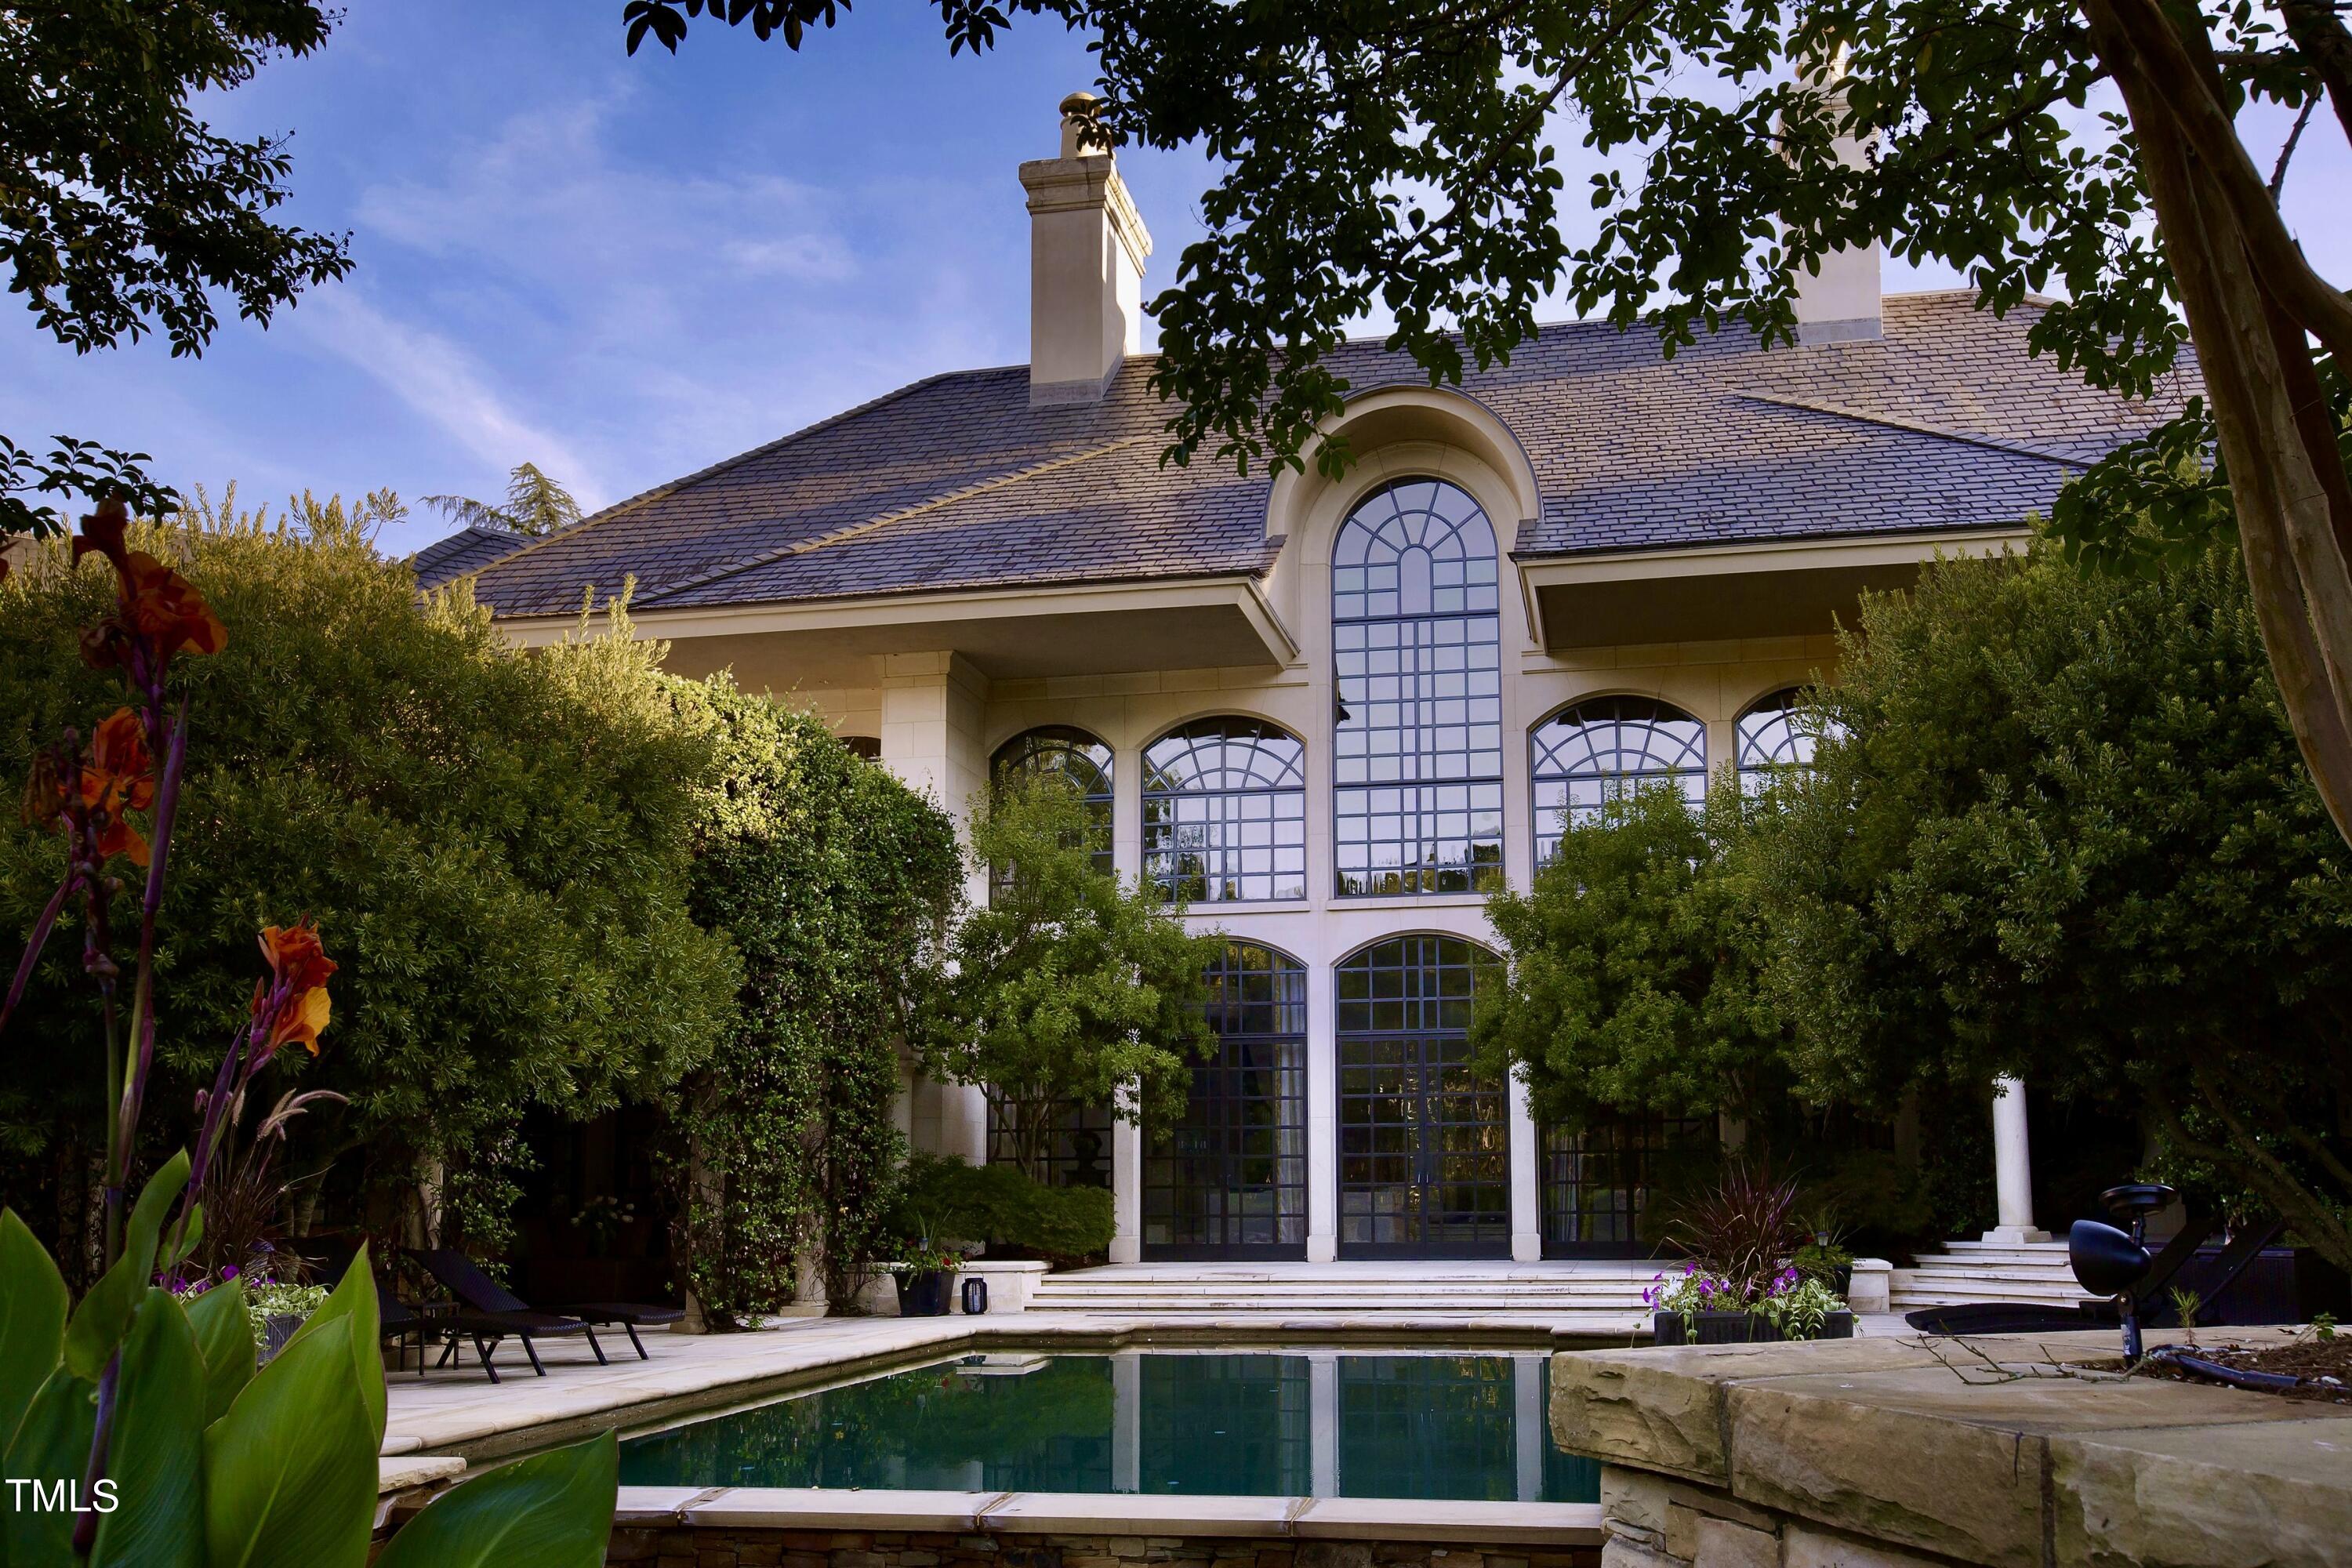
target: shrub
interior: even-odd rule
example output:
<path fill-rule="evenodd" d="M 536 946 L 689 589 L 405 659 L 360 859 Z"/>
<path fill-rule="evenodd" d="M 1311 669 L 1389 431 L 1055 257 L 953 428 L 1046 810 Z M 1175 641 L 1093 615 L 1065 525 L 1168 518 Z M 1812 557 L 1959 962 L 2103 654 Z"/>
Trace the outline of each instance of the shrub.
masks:
<path fill-rule="evenodd" d="M 829 1301 L 846 1308 L 871 1267 L 893 1200 L 905 1142 L 891 1116 L 898 1084 L 898 1046 L 932 994 L 938 946 L 961 895 L 961 856 L 947 816 L 886 771 L 858 758 L 817 718 L 737 690 L 724 676 L 702 682 L 671 681 L 668 694 L 682 720 L 704 736 L 715 764 L 703 794 L 691 883 L 697 918 L 731 936 L 743 960 L 739 1021 L 675 1098 L 676 1142 L 666 1171 L 675 1215 L 672 1252 L 711 1326 L 741 1325 L 790 1302 L 802 1262 L 822 1277 Z"/>
<path fill-rule="evenodd" d="M 660 645 L 591 637 L 527 656 L 509 647 L 463 592 L 419 603 L 410 572 L 376 555 L 368 535 L 398 504 L 380 494 L 358 508 L 303 498 L 273 524 L 224 503 L 168 528 L 134 528 L 132 543 L 181 567 L 227 626 L 226 646 L 181 676 L 194 714 L 156 975 L 163 1009 L 143 1163 L 190 1136 L 189 1105 L 241 1014 L 259 924 L 306 910 L 339 959 L 335 1053 L 286 1065 L 299 1088 L 337 1089 L 349 1104 L 314 1110 L 290 1133 L 283 1168 L 312 1172 L 339 1158 L 334 1181 L 396 1198 L 431 1179 L 444 1191 L 455 1234 L 492 1247 L 502 1238 L 525 1106 L 583 1118 L 672 1080 L 731 1027 L 738 971 L 727 941 L 697 928 L 687 904 L 689 837 L 709 753 L 675 716 L 656 672 Z M 0 1052 L 0 1137 L 10 1150 L 0 1195 L 36 1217 L 74 1280 L 86 1265 L 75 1212 L 103 1142 L 98 1027 L 75 942 L 57 942 L 35 976 L 16 1031 L 44 1047 Z M 40 746 L 113 705 L 112 680 L 80 659 L 77 634 L 111 602 L 110 574 L 70 567 L 61 542 L 20 565 L 0 590 L 0 790 L 16 796 Z M 0 833 L 0 931 L 26 931 L 63 867 L 57 836 L 10 822 Z"/>
<path fill-rule="evenodd" d="M 1064 1265 L 1107 1251 L 1115 1228 L 1112 1194 L 1105 1188 L 1045 1185 L 1009 1165 L 971 1166 L 960 1159 L 917 1154 L 909 1162 L 893 1226 L 903 1237 L 1016 1249 Z"/>

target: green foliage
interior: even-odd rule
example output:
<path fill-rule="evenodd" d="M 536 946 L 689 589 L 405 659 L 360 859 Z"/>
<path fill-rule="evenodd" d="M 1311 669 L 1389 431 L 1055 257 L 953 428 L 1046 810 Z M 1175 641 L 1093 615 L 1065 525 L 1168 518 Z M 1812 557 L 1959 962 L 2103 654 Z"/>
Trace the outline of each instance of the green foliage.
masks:
<path fill-rule="evenodd" d="M 898 1045 L 929 996 L 939 945 L 960 897 L 961 860 L 950 820 L 886 771 L 857 758 L 816 718 L 739 691 L 725 678 L 668 685 L 669 700 L 712 759 L 699 796 L 692 903 L 698 919 L 730 936 L 742 956 L 740 1021 L 677 1096 L 680 1143 L 668 1172 L 677 1216 L 672 1246 L 708 1318 L 719 1325 L 746 1321 L 791 1300 L 796 1258 L 814 1263 L 833 1301 L 848 1302 L 875 1258 L 905 1147 L 890 1110 L 898 1088 Z"/>
<path fill-rule="evenodd" d="M 993 1249 L 1013 1248 L 1059 1263 L 1071 1262 L 1107 1251 L 1115 1228 L 1112 1196 L 1108 1188 L 1047 1185 L 1008 1165 L 971 1166 L 959 1158 L 918 1154 L 910 1159 L 891 1227 L 901 1237 L 966 1245 L 984 1244 Z"/>
<path fill-rule="evenodd" d="M 368 1562 L 385 1404 L 373 1273 L 364 1247 L 327 1304 L 269 1365 L 254 1372 L 251 1338 L 241 1338 L 242 1375 L 226 1379 L 207 1357 L 233 1343 L 202 1327 L 210 1297 L 228 1304 L 215 1319 L 243 1327 L 241 1302 L 233 1286 L 188 1302 L 144 1281 L 126 1331 L 110 1355 L 116 1395 L 100 1476 L 119 1502 L 98 1521 L 87 1562 L 122 1568 L 360 1568 Z M 502 1568 L 590 1568 L 603 1562 L 615 1497 L 615 1448 L 611 1433 L 485 1474 L 447 1493 L 396 1536 L 380 1561 L 394 1563 L 500 1563 Z M 0 1364 L 0 1395 L 37 1384 L 38 1392 L 0 1427 L 7 1475 L 55 1483 L 81 1480 L 91 1456 L 98 1385 L 61 1362 L 62 1334 L 49 1336 L 47 1354 L 16 1332 L 19 1303 L 61 1302 L 59 1272 L 11 1210 L 0 1212 L 0 1303 L 5 1303 L 9 1349 L 27 1352 Z M 14 1505 L 0 1515 L 0 1562 L 26 1565 L 74 1562 L 74 1512 Z M 177 1184 L 142 1193 L 141 1206 L 165 1209 Z M 226 1408 L 216 1408 L 207 1388 L 236 1385 Z"/>
<path fill-rule="evenodd" d="M 605 1559 L 617 1480 L 617 1443 L 612 1431 L 515 1462 L 459 1486 L 437 1499 L 402 1530 L 376 1562 L 373 1568 L 600 1568 Z"/>
<path fill-rule="evenodd" d="M 12 1210 L 0 1212 L 0 1279 L 7 1287 L 0 1295 L 0 1451 L 5 1451 L 7 1442 L 42 1381 L 61 1354 L 69 1297 L 62 1277 L 29 1229 Z"/>
<path fill-rule="evenodd" d="M 304 287 L 343 276 L 352 265 L 344 241 L 273 221 L 290 166 L 283 137 L 222 138 L 194 114 L 193 98 L 240 86 L 273 54 L 305 55 L 324 41 L 331 14 L 302 0 L 217 0 L 164 5 L 40 5 L 11 7 L 0 43 L 0 253 L 41 331 L 82 353 L 136 339 L 161 324 L 175 355 L 201 353 L 217 326 L 215 292 L 232 295 L 242 317 L 265 323 Z M 0 535 L 58 532 L 58 510 L 24 500 L 18 491 L 98 497 L 117 488 L 142 510 L 173 499 L 138 469 L 146 454 L 103 451 L 93 442 L 63 437 L 44 465 L 0 436 Z"/>
<path fill-rule="evenodd" d="M 1763 941 L 1756 904 L 1733 849 L 1755 805 L 1727 783 L 1696 813 L 1673 788 L 1645 788 L 1610 802 L 1596 818 L 1571 824 L 1525 895 L 1500 889 L 1487 900 L 1488 916 L 1510 962 L 1507 984 L 1483 988 L 1472 1036 L 1489 1075 L 1517 1068 L 1529 1085 L 1538 1120 L 1572 1131 L 1618 1114 L 1751 1115 L 1787 1080 L 1779 1060 L 1785 1030 L 1761 984 Z"/>
<path fill-rule="evenodd" d="M 494 527 L 532 537 L 546 536 L 580 521 L 583 512 L 570 490 L 528 461 L 511 470 L 509 485 L 503 503 L 496 505 L 459 496 L 439 495 L 424 497 L 425 503 L 439 509 L 455 521 L 467 525 Z"/>
<path fill-rule="evenodd" d="M 938 0 L 950 47 L 985 49 L 1017 16 L 1056 21 L 1093 39 L 1105 138 L 1115 144 L 1207 147 L 1219 176 L 1199 205 L 1208 233 L 1181 257 L 1176 285 L 1153 300 L 1162 347 L 1154 385 L 1171 397 L 1172 452 L 1295 463 L 1349 386 L 1331 355 L 1367 315 L 1394 321 L 1386 346 L 1412 357 L 1435 384 L 1505 358 L 1531 333 L 1538 303 L 1558 288 L 1582 311 L 1630 325 L 1648 313 L 1670 349 L 1721 324 L 1787 338 L 1792 282 L 1836 247 L 1881 241 L 1891 257 L 1945 265 L 2002 310 L 2043 295 L 2032 342 L 2105 386 L 2147 393 L 2186 340 L 2134 139 L 2116 117 L 2082 111 L 2108 69 L 2072 0 L 1828 0 L 1801 7 L 1691 0 L 1633 8 L 1596 0 L 1540 0 L 1506 6 L 1339 3 L 1222 8 L 1211 26 L 1189 0 Z M 2318 90 L 2312 49 L 2266 6 L 2172 12 L 2228 109 L 2253 97 L 2297 106 Z M 793 48 L 838 14 L 831 0 L 635 0 L 624 9 L 627 40 L 677 47 L 694 15 L 779 35 Z M 1565 133 L 1609 165 L 1580 193 L 1566 189 L 1557 140 Z M 1846 112 L 1802 72 L 1841 60 Z M 1866 165 L 1848 167 L 1833 146 L 1839 130 L 1873 142 Z M 2341 23 L 2320 13 L 2319 36 L 2341 39 Z"/>
<path fill-rule="evenodd" d="M 1069 782 L 1054 773 L 1011 777 L 975 809 L 971 833 L 973 867 L 998 870 L 990 904 L 962 920 L 950 946 L 953 965 L 919 1046 L 927 1071 L 950 1081 L 987 1085 L 1007 1109 L 1018 1166 L 1040 1176 L 1055 1118 L 1066 1105 L 1108 1105 L 1119 1120 L 1173 1121 L 1182 1110 L 1191 1058 L 1207 1053 L 1214 1038 L 1205 1020 L 1206 969 L 1223 952 L 1222 934 L 1188 935 L 1175 906 L 1143 883 L 1122 884 L 1095 868 L 1085 804 Z"/>
<path fill-rule="evenodd" d="M 679 722 L 656 669 L 660 645 L 586 636 L 528 657 L 509 647 L 463 592 L 419 605 L 407 570 L 377 558 L 367 536 L 398 504 L 383 494 L 355 506 L 302 497 L 275 523 L 236 510 L 232 494 L 171 528 L 135 530 L 134 544 L 178 563 L 228 626 L 227 647 L 181 672 L 195 714 L 157 967 L 163 1007 L 148 1128 L 152 1148 L 176 1145 L 195 1088 L 211 1081 L 223 1040 L 245 1015 L 257 927 L 308 910 L 339 963 L 330 1046 L 315 1061 L 295 1053 L 276 1065 L 302 1087 L 340 1089 L 350 1104 L 301 1118 L 286 1155 L 289 1169 L 314 1171 L 348 1150 L 365 1157 L 337 1177 L 399 1192 L 437 1160 L 463 1235 L 494 1247 L 502 1235 L 516 1126 L 530 1103 L 581 1118 L 676 1079 L 731 1026 L 739 970 L 725 940 L 697 928 L 688 907 L 688 868 L 709 756 L 698 735 Z M 88 726 L 120 700 L 109 679 L 78 658 L 76 633 L 110 602 L 114 585 L 95 564 L 73 571 L 57 544 L 0 585 L 0 794 L 18 791 L 36 749 L 68 726 Z M 0 1100 L 17 1157 L 0 1174 L 11 1201 L 26 1204 L 37 1152 L 102 1144 L 100 1029 L 74 940 L 53 942 L 11 1034 L 45 1046 L 0 1053 Z M 0 831 L 0 930 L 25 931 L 60 873 L 58 839 L 30 827 Z"/>
<path fill-rule="evenodd" d="M 2133 580 L 2082 577 L 2042 542 L 2024 560 L 1939 562 L 1910 599 L 1870 598 L 1822 701 L 1844 733 L 1819 748 L 1812 782 L 1758 824 L 1749 844 L 1773 935 L 1767 977 L 1794 1030 L 1790 1058 L 1805 1094 L 1888 1110 L 1912 1087 L 1981 1104 L 1996 1075 L 2140 1116 L 2161 1134 L 2168 1163 L 2201 1168 L 2226 1203 L 2249 1193 L 2341 1264 L 2352 1262 L 2344 1110 L 2352 1101 L 2352 943 L 2344 848 L 2297 759 L 2235 552 L 2224 544 Z"/>

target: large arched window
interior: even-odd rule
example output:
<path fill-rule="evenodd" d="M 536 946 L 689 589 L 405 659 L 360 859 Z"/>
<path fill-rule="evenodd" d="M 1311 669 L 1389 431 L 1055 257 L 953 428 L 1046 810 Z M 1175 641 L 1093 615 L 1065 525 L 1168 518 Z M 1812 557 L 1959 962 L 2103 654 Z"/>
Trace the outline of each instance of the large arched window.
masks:
<path fill-rule="evenodd" d="M 1704 802 L 1706 780 L 1705 724 L 1662 702 L 1633 697 L 1604 697 L 1580 702 L 1554 715 L 1530 731 L 1530 774 L 1534 799 L 1536 858 L 1540 865 L 1556 847 L 1567 824 L 1583 822 L 1598 815 L 1606 802 L 1648 784 L 1673 784 L 1694 806 Z"/>
<path fill-rule="evenodd" d="M 1171 1126 L 1147 1125 L 1142 1188 L 1142 1245 L 1147 1257 L 1169 1258 L 1265 1256 L 1304 1257 L 1307 1226 L 1306 1079 L 1307 1026 L 1306 971 L 1294 958 L 1264 944 L 1233 942 L 1207 972 L 1207 1019 L 1218 1037 L 1215 1053 L 1193 1066 L 1185 1113 Z"/>
<path fill-rule="evenodd" d="M 1475 988 L 1499 979 L 1495 955 L 1462 938 L 1415 933 L 1375 943 L 1340 962 L 1336 970 L 1335 1023 L 1339 1152 L 1338 1242 L 1343 1256 L 1508 1257 L 1510 1242 L 1508 1133 L 1506 1085 L 1475 1071 L 1468 1035 Z"/>
<path fill-rule="evenodd" d="M 1496 537 L 1474 498 L 1448 482 L 1419 479 L 1388 485 L 1361 502 L 1339 530 L 1333 547 L 1332 580 L 1336 706 L 1334 847 L 1337 891 L 1344 896 L 1474 891 L 1500 879 L 1502 863 L 1502 756 Z"/>
<path fill-rule="evenodd" d="M 1838 732 L 1834 724 L 1806 703 L 1806 688 L 1791 687 L 1767 695 L 1749 707 L 1738 719 L 1737 763 L 1741 789 L 1748 794 L 1760 793 L 1774 778 L 1810 770 L 1818 742 Z"/>
<path fill-rule="evenodd" d="M 1145 872 L 1171 896 L 1193 902 L 1293 899 L 1306 897 L 1303 748 L 1298 739 L 1270 724 L 1240 716 L 1199 720 L 1165 734 L 1144 750 L 1143 805 Z"/>
<path fill-rule="evenodd" d="M 1097 868 L 1108 875 L 1113 869 L 1112 845 L 1113 805 L 1111 749 L 1087 731 L 1070 726 L 1044 726 L 1022 732 L 999 748 L 992 762 L 992 780 L 1000 784 L 1018 776 L 1055 775 L 1066 780 L 1083 799 L 1089 822 L 1087 837 Z"/>

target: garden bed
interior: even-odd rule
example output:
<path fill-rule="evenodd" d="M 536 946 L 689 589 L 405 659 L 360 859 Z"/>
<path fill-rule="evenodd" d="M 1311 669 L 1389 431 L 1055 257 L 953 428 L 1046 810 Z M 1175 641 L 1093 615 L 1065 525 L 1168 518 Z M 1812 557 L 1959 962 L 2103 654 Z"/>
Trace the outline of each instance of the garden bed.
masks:
<path fill-rule="evenodd" d="M 2187 1356 L 2232 1371 L 2298 1379 L 2293 1387 L 2257 1387 L 2253 1391 L 2289 1399 L 2352 1405 L 2352 1335 L 2339 1335 L 2329 1340 L 2263 1346 L 2225 1345 L 2180 1347 Z M 2174 1359 L 2149 1357 L 2133 1370 L 2136 1375 L 2185 1383 L 2216 1382 Z"/>

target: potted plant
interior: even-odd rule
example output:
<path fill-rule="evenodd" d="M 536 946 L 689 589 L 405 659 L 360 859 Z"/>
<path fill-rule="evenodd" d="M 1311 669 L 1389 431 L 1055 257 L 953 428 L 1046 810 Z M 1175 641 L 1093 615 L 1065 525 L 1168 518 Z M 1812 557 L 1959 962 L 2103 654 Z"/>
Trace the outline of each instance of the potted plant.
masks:
<path fill-rule="evenodd" d="M 1683 1204 L 1670 1222 L 1669 1233 L 1691 1256 L 1679 1276 L 1656 1275 L 1643 1300 L 1654 1312 L 1654 1342 L 1658 1344 L 1716 1343 L 1852 1337 L 1853 1314 L 1831 1281 L 1838 1262 L 1822 1234 L 1810 1234 L 1794 1217 L 1796 1182 L 1773 1179 L 1768 1169 L 1736 1160 L 1727 1166 L 1720 1185 Z M 1818 1272 L 1807 1272 L 1800 1258 L 1814 1263 Z"/>
<path fill-rule="evenodd" d="M 933 1247 L 929 1237 L 920 1237 L 903 1250 L 900 1261 L 891 1266 L 901 1317 L 928 1317 L 947 1315 L 950 1310 L 952 1282 L 964 1259 L 959 1253 Z"/>
<path fill-rule="evenodd" d="M 247 1314 L 257 1346 L 258 1363 L 267 1364 L 292 1338 L 305 1321 L 326 1302 L 329 1293 L 324 1286 L 278 1281 L 264 1278 L 247 1284 L 246 1299 Z"/>

